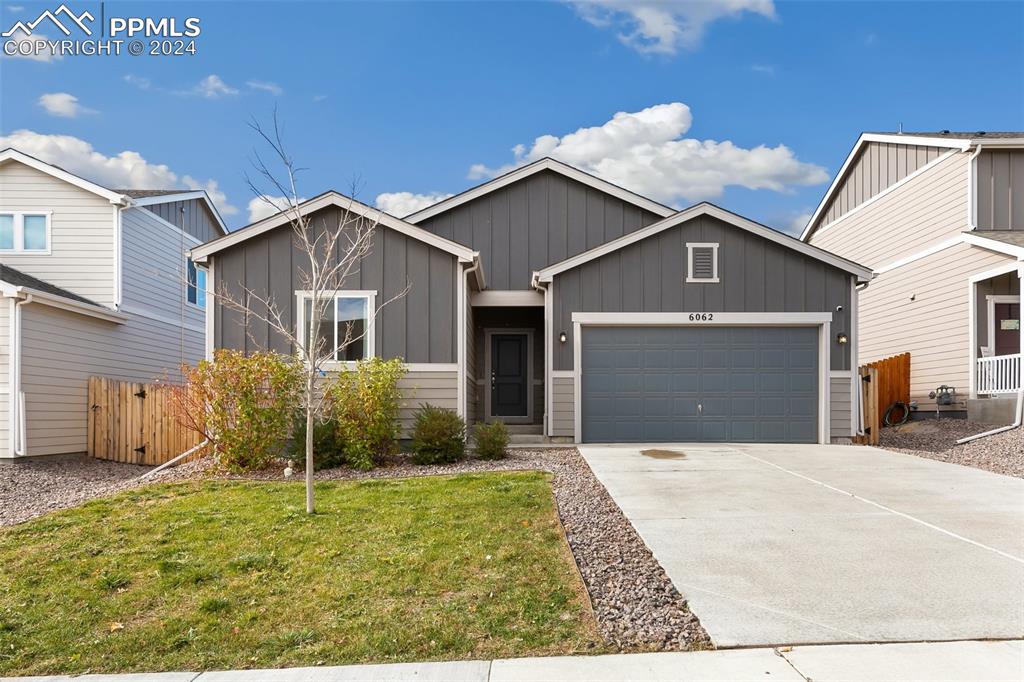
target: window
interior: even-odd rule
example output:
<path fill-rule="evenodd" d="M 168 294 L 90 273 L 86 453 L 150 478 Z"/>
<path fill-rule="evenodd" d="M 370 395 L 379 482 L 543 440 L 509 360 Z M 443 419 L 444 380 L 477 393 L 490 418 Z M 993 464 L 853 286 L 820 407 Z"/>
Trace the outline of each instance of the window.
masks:
<path fill-rule="evenodd" d="M 207 271 L 203 268 L 198 267 L 189 257 L 187 260 L 187 298 L 188 302 L 197 306 L 205 309 L 206 305 Z"/>
<path fill-rule="evenodd" d="M 372 319 L 376 291 L 345 291 L 331 297 L 333 304 L 324 307 L 316 332 L 322 348 L 333 362 L 352 362 L 368 358 L 373 355 L 374 341 Z M 297 320 L 305 345 L 309 345 L 307 322 L 312 314 L 312 296 L 305 292 L 296 292 L 301 303 Z"/>
<path fill-rule="evenodd" d="M 715 283 L 719 282 L 718 259 L 719 243 L 687 243 L 688 267 L 686 282 L 698 282 Z"/>
<path fill-rule="evenodd" d="M 48 253 L 50 238 L 50 214 L 46 212 L 0 212 L 0 252 L 17 253 Z"/>

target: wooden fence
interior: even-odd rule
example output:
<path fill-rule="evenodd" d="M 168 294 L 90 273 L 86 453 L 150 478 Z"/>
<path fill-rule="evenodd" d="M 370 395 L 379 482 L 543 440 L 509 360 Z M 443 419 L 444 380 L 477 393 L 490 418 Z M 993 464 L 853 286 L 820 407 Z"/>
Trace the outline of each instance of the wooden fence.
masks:
<path fill-rule="evenodd" d="M 910 403 L 910 379 L 911 357 L 909 353 L 898 354 L 860 367 L 857 374 L 862 389 L 862 424 L 864 436 L 855 437 L 855 442 L 870 445 L 878 444 L 885 411 L 895 402 Z"/>
<path fill-rule="evenodd" d="M 879 445 L 881 422 L 881 415 L 879 405 L 879 394 L 878 369 L 870 366 L 860 366 L 855 378 L 860 383 L 862 412 L 862 425 L 863 435 L 854 435 L 853 440 L 856 444 L 869 445 Z"/>
<path fill-rule="evenodd" d="M 201 443 L 203 439 L 201 435 L 181 425 L 175 415 L 175 406 L 171 398 L 171 388 L 164 385 L 123 382 L 102 377 L 89 377 L 88 455 L 98 458 L 143 465 L 160 465 Z"/>

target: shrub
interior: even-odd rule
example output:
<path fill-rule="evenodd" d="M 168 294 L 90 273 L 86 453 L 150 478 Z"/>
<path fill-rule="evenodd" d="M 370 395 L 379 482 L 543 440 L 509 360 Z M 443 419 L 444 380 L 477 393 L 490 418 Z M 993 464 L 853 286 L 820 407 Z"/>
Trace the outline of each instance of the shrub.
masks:
<path fill-rule="evenodd" d="M 506 425 L 499 420 L 488 424 L 482 423 L 476 424 L 474 431 L 475 449 L 477 456 L 481 459 L 493 460 L 505 458 L 509 439 Z"/>
<path fill-rule="evenodd" d="M 314 417 L 313 441 L 314 457 L 314 470 L 337 467 L 346 462 L 343 442 L 339 435 L 337 426 L 333 419 Z M 305 460 L 306 415 L 304 411 L 297 411 L 294 417 L 291 441 L 288 448 L 287 455 L 297 470 L 304 470 Z"/>
<path fill-rule="evenodd" d="M 401 359 L 383 360 L 379 358 L 372 358 L 358 363 L 354 370 L 340 372 L 326 388 L 331 414 L 342 442 L 346 461 L 351 467 L 367 470 L 395 451 L 399 430 L 398 418 L 401 399 L 398 382 L 407 370 Z"/>
<path fill-rule="evenodd" d="M 181 419 L 188 427 L 201 432 L 214 445 L 222 464 L 231 470 L 240 471 L 264 468 L 281 453 L 289 435 L 293 411 L 300 400 L 302 384 L 302 366 L 292 357 L 270 352 L 255 353 L 247 356 L 238 351 L 221 349 L 215 352 L 213 361 L 202 360 L 195 368 L 184 367 L 185 384 L 174 392 Z"/>
<path fill-rule="evenodd" d="M 435 464 L 456 462 L 465 455 L 466 428 L 464 422 L 455 411 L 423 403 L 415 413 L 411 447 L 413 454 L 412 460 L 418 464 Z"/>

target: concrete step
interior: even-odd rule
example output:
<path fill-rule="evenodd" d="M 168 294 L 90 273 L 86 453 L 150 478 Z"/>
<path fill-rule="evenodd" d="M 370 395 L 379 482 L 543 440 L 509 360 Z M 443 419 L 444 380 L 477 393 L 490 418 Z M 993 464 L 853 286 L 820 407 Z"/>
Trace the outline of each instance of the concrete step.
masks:
<path fill-rule="evenodd" d="M 506 427 L 509 434 L 543 434 L 543 427 L 539 424 L 507 424 Z"/>

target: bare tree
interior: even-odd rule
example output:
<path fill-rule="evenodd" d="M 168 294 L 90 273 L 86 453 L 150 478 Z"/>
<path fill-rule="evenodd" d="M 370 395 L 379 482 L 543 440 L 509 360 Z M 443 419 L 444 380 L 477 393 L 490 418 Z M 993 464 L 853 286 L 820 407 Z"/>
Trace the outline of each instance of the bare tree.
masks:
<path fill-rule="evenodd" d="M 314 220 L 301 212 L 297 176 L 301 170 L 286 150 L 275 109 L 272 129 L 266 130 L 255 120 L 249 125 L 269 148 L 276 171 L 255 151 L 253 163 L 259 179 L 246 177 L 247 184 L 256 197 L 287 217 L 293 233 L 293 244 L 299 255 L 299 283 L 307 295 L 303 329 L 293 326 L 287 310 L 281 308 L 270 293 L 265 294 L 241 285 L 240 294 L 232 294 L 223 284 L 212 294 L 223 306 L 242 314 L 247 333 L 252 337 L 249 319 L 253 318 L 266 324 L 292 347 L 304 365 L 303 408 L 305 416 L 305 476 L 307 513 L 313 513 L 314 425 L 325 409 L 325 395 L 318 387 L 318 379 L 326 374 L 324 366 L 339 357 L 351 345 L 362 341 L 382 308 L 407 293 L 409 285 L 374 309 L 366 311 L 366 318 L 361 329 L 351 321 L 346 322 L 343 336 L 339 325 L 336 344 L 334 333 L 328 339 L 320 331 L 321 321 L 336 318 L 335 299 L 348 281 L 357 276 L 362 259 L 371 251 L 381 215 L 380 211 L 368 211 L 352 198 L 340 210 L 336 221 Z"/>

